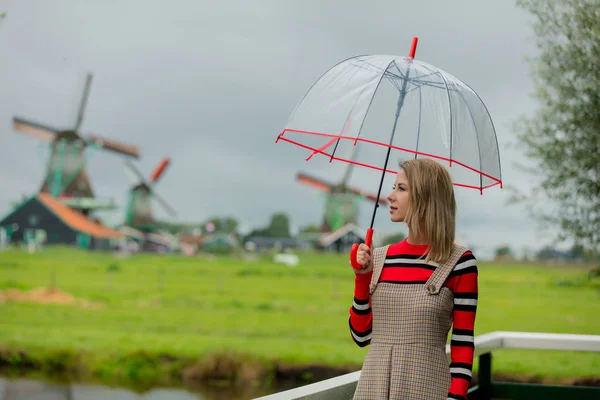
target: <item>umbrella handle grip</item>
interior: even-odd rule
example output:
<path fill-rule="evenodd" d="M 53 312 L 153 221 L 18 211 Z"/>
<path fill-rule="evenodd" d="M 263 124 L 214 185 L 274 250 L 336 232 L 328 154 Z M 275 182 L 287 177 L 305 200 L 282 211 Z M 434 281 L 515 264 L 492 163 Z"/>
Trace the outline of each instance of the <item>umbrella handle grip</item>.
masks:
<path fill-rule="evenodd" d="M 352 246 L 350 256 L 350 262 L 353 268 L 358 270 L 364 268 L 357 260 L 357 255 L 359 244 L 353 244 Z M 372 244 L 373 229 L 369 228 L 367 231 L 364 243 L 370 248 Z"/>

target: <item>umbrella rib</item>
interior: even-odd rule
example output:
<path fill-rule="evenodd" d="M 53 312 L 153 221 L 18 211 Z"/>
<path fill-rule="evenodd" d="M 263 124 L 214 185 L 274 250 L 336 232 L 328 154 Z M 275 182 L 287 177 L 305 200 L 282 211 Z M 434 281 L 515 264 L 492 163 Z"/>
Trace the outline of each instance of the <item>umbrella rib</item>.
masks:
<path fill-rule="evenodd" d="M 498 143 L 496 132 L 493 121 L 489 112 L 486 105 L 476 91 L 475 91 L 466 83 L 461 81 L 461 83 L 467 87 L 471 92 L 475 94 L 483 106 L 486 112 L 491 124 L 494 135 L 494 136 L 496 143 L 496 151 L 499 148 Z M 502 183 L 501 164 L 499 152 L 498 153 L 498 170 L 500 187 L 502 188 Z M 493 178 L 491 179 L 498 180 L 494 178 Z"/>
<path fill-rule="evenodd" d="M 424 80 L 422 81 L 418 82 L 425 85 L 427 84 L 442 85 L 442 83 L 441 82 L 429 81 Z"/>
<path fill-rule="evenodd" d="M 361 68 L 359 65 L 352 64 L 355 65 L 357 68 L 352 75 L 352 76 L 349 77 L 348 80 L 349 81 L 354 78 L 354 76 L 358 73 L 358 69 Z"/>
<path fill-rule="evenodd" d="M 411 80 L 401 72 L 399 68 L 397 62 L 396 64 L 395 59 L 393 62 L 395 67 L 398 72 L 398 73 L 402 79 L 406 79 Z"/>
<path fill-rule="evenodd" d="M 417 159 L 417 154 L 419 146 L 420 138 L 421 121 L 422 111 L 422 94 L 421 87 L 420 84 L 417 88 L 419 89 L 419 115 L 418 122 L 417 137 L 417 141 L 415 151 L 415 159 Z"/>
<path fill-rule="evenodd" d="M 476 137 L 478 150 L 479 162 L 479 171 L 483 170 L 482 160 L 481 153 L 481 147 L 479 142 L 479 138 L 477 132 L 475 120 L 472 112 L 463 94 L 459 91 L 457 91 L 463 100 L 466 106 L 472 121 L 473 129 Z M 480 195 L 482 192 L 483 188 L 483 184 L 482 179 L 483 177 L 480 173 Z"/>
<path fill-rule="evenodd" d="M 422 78 L 430 77 L 428 76 L 433 76 L 437 73 L 435 72 L 430 73 L 425 75 L 423 75 L 417 78 L 423 79 Z"/>
<path fill-rule="evenodd" d="M 400 85 L 397 81 L 398 80 L 392 80 L 392 83 L 395 88 L 399 91 L 401 90 L 401 86 Z"/>
<path fill-rule="evenodd" d="M 397 75 L 394 73 L 388 70 L 389 66 L 385 69 L 384 75 L 388 75 L 386 76 L 391 77 L 389 76 L 393 77 L 395 79 L 406 79 L 402 72 L 398 70 L 399 74 L 400 75 Z M 393 60 L 392 62 L 394 62 Z"/>
<path fill-rule="evenodd" d="M 450 91 L 449 91 L 447 82 L 441 71 L 437 68 L 436 68 L 438 71 L 443 80 L 446 87 L 449 107 L 450 132 L 449 161 L 451 167 L 452 165 L 452 158 L 453 138 L 453 128 L 452 109 L 452 105 L 450 95 Z"/>
<path fill-rule="evenodd" d="M 354 109 L 360 98 L 366 89 L 366 86 L 365 86 L 356 100 L 348 114 L 348 116 L 340 134 L 340 135 L 344 135 L 349 129 L 349 123 L 351 120 L 350 118 Z M 338 147 L 339 141 L 340 143 L 340 138 L 338 138 L 335 145 L 333 152 L 332 151 L 330 162 L 333 160 L 336 151 Z M 349 167 L 343 177 L 344 184 L 346 180 L 349 179 L 350 172 L 351 172 Z M 355 145 L 352 150 L 351 159 L 355 153 Z"/>
<path fill-rule="evenodd" d="M 410 79 L 403 75 L 399 68 L 397 63 L 394 60 L 393 62 L 396 69 L 400 75 L 402 80 L 406 80 L 410 82 Z M 402 90 L 400 84 L 397 80 L 393 80 L 392 83 L 395 86 L 398 91 L 400 91 Z M 406 95 L 408 92 L 405 93 L 405 94 Z M 389 65 L 388 68 L 389 70 Z"/>
<path fill-rule="evenodd" d="M 440 86 L 430 83 L 422 83 L 417 81 L 413 81 L 414 87 L 407 91 L 407 93 L 412 91 L 420 87 L 426 86 L 438 89 L 448 90 L 450 92 L 458 92 L 458 90 L 450 88 L 446 88 L 446 87 L 440 85 Z"/>
<path fill-rule="evenodd" d="M 370 67 L 377 72 L 378 72 L 382 69 L 381 68 L 369 62 L 363 60 L 358 59 L 355 61 L 350 64 L 359 69 L 370 71 L 371 69 L 367 67 Z"/>
<path fill-rule="evenodd" d="M 373 102 L 373 100 L 375 96 L 383 78 L 385 75 L 385 70 L 386 72 L 393 61 L 394 63 L 393 59 L 387 66 L 382 74 L 372 95 L 364 115 L 367 115 Z M 361 124 L 357 133 L 356 140 L 358 140 L 362 131 L 366 118 L 362 118 Z"/>
<path fill-rule="evenodd" d="M 502 182 L 500 181 L 495 181 L 497 182 L 481 187 L 483 188 L 480 188 L 476 186 L 465 184 L 457 183 L 453 183 L 455 186 L 473 189 L 479 189 L 480 191 L 481 192 L 486 189 L 490 188 L 497 185 L 502 185 Z"/>
<path fill-rule="evenodd" d="M 396 79 L 404 79 L 404 75 L 399 71 L 400 72 L 400 76 L 396 75 L 392 72 L 388 71 L 389 65 L 384 69 L 371 63 L 369 63 L 365 61 L 361 62 L 361 64 L 353 63 L 351 64 L 357 68 L 360 68 L 366 70 L 370 70 L 365 66 L 369 66 L 376 70 L 379 74 L 382 70 L 384 71 L 384 75 L 388 75 Z"/>
<path fill-rule="evenodd" d="M 414 85 L 416 86 L 407 91 L 407 94 L 417 89 L 419 89 L 423 86 L 421 85 Z"/>
<path fill-rule="evenodd" d="M 344 135 L 347 131 L 349 128 L 348 123 L 350 122 L 350 118 L 354 109 L 360 98 L 366 89 L 367 87 L 366 85 L 361 91 L 361 93 L 357 96 L 356 100 L 353 105 L 349 112 L 345 123 L 340 134 L 340 135 Z M 338 147 L 339 141 L 340 139 L 338 138 L 331 156 L 330 162 L 332 161 L 336 151 Z M 356 69 L 354 73 L 348 80 L 350 81 L 357 73 L 358 68 Z M 346 172 L 345 176 L 349 176 L 350 170 Z"/>
<path fill-rule="evenodd" d="M 445 87 L 442 83 L 436 82 L 431 82 L 426 81 L 422 82 L 418 82 L 414 84 L 416 85 L 423 86 L 427 86 L 439 89 L 446 89 L 450 91 L 456 91 L 456 89 L 449 88 Z"/>
<path fill-rule="evenodd" d="M 389 79 L 390 75 L 392 78 L 396 80 L 401 79 L 406 79 L 402 73 L 400 71 L 400 75 L 397 75 L 391 72 L 387 71 L 386 70 L 385 76 L 386 74 Z"/>
<path fill-rule="evenodd" d="M 318 149 L 314 150 L 309 156 L 306 160 L 307 161 L 309 161 L 315 154 L 319 153 L 323 153 L 324 150 L 332 145 L 336 140 L 339 141 L 339 137 L 334 137 L 324 145 Z M 337 142 L 336 145 L 337 147 Z"/>
<path fill-rule="evenodd" d="M 436 73 L 435 71 L 425 75 L 423 75 L 419 77 L 418 76 L 415 78 L 419 78 L 419 80 L 418 80 L 414 78 L 406 78 L 402 73 L 399 68 L 397 63 L 395 63 L 395 66 L 402 78 L 402 79 L 406 79 L 410 82 L 416 85 L 420 83 L 421 83 L 420 79 L 424 78 L 435 75 Z M 430 82 L 424 81 L 422 82 L 433 83 L 438 83 L 436 82 Z"/>

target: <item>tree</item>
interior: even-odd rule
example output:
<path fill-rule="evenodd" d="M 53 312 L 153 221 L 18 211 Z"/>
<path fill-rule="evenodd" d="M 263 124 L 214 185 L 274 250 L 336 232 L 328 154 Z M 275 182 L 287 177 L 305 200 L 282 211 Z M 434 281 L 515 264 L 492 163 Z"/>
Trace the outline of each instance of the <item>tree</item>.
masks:
<path fill-rule="evenodd" d="M 563 258 L 563 253 L 558 250 L 554 248 L 549 246 L 545 246 L 537 252 L 536 259 L 540 261 L 545 261 L 558 259 Z"/>
<path fill-rule="evenodd" d="M 276 213 L 272 215 L 270 223 L 266 231 L 267 235 L 271 237 L 284 238 L 291 238 L 290 227 L 290 221 L 288 216 L 284 213 Z"/>
<path fill-rule="evenodd" d="M 269 225 L 265 228 L 255 229 L 250 232 L 246 237 L 255 237 L 253 236 L 262 237 L 289 238 L 291 237 L 290 228 L 290 221 L 288 216 L 284 213 L 279 212 L 272 215 Z"/>
<path fill-rule="evenodd" d="M 503 245 L 496 248 L 495 255 L 496 258 L 512 258 L 513 254 L 511 248 L 507 245 Z"/>
<path fill-rule="evenodd" d="M 569 239 L 597 252 L 600 246 L 600 107 L 600 13 L 597 0 L 517 0 L 517 5 L 531 13 L 534 18 L 533 26 L 540 57 L 532 61 L 535 90 L 533 96 L 539 106 L 534 116 L 530 118 L 522 118 L 517 125 L 519 142 L 523 145 L 527 155 L 536 165 L 535 172 L 538 182 L 529 194 L 519 194 L 515 200 L 529 204 L 534 217 L 542 222 L 549 223 L 560 229 L 559 240 Z M 549 202 L 557 206 L 555 211 L 540 211 L 539 205 Z"/>

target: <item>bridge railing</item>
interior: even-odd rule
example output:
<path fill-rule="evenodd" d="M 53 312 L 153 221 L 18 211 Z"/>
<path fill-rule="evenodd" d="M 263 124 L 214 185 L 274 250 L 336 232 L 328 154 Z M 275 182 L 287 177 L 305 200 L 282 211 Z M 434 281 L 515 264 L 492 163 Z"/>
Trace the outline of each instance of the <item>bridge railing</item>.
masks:
<path fill-rule="evenodd" d="M 468 395 L 469 400 L 486 400 L 497 398 L 517 400 L 548 399 L 570 399 L 585 400 L 600 399 L 600 387 L 582 386 L 569 386 L 534 384 L 506 382 L 496 382 L 492 380 L 492 354 L 495 349 L 526 349 L 595 352 L 600 353 L 600 335 L 558 334 L 548 333 L 509 332 L 498 331 L 481 335 L 475 338 L 475 356 L 479 357 L 479 361 L 477 385 L 470 388 Z M 351 400 L 353 396 L 360 374 L 360 370 L 333 378 L 266 396 L 254 400 Z M 450 356 L 450 345 L 446 346 L 446 354 Z"/>

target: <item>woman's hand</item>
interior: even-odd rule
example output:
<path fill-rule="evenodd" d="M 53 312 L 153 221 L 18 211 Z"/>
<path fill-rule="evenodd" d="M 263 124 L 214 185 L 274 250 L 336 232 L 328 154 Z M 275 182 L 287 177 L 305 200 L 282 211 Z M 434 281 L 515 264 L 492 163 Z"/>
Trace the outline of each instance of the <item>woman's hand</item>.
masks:
<path fill-rule="evenodd" d="M 361 264 L 362 268 L 358 270 L 354 268 L 353 269 L 356 274 L 364 274 L 370 272 L 373 268 L 371 250 L 366 244 L 362 243 L 359 246 L 357 253 L 357 263 Z"/>

